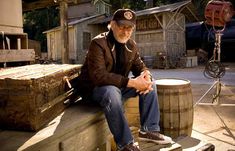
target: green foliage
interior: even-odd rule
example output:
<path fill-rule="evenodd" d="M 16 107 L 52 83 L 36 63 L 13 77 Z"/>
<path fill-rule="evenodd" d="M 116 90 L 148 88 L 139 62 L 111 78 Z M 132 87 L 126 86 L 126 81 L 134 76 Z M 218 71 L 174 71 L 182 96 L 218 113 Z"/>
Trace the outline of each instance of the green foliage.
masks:
<path fill-rule="evenodd" d="M 183 1 L 181 0 L 155 0 L 154 2 L 156 7 L 157 6 L 165 5 L 178 2 Z"/>
<path fill-rule="evenodd" d="M 46 47 L 47 45 L 46 40 L 46 36 L 43 32 L 52 28 L 59 26 L 59 10 L 54 7 L 49 7 L 51 8 L 47 8 L 40 10 L 36 10 L 24 13 L 23 15 L 24 19 L 24 32 L 28 34 L 29 39 L 40 41 L 42 50 L 44 53 L 47 49 Z"/>
<path fill-rule="evenodd" d="M 112 5 L 112 10 L 114 11 L 120 8 L 129 8 L 136 11 L 139 10 L 145 9 L 146 2 L 144 1 L 146 0 L 110 0 L 110 2 Z"/>

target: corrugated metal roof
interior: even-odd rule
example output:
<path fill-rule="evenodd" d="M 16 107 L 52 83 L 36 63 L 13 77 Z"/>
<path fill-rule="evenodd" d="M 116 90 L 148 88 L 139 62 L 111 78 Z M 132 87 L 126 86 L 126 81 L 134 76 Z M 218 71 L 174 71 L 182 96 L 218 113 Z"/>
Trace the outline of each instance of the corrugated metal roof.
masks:
<path fill-rule="evenodd" d="M 190 1 L 192 0 L 186 0 L 188 1 L 184 1 L 171 4 L 159 6 L 160 7 L 155 7 L 139 11 L 136 12 L 137 17 L 138 16 L 147 15 L 154 14 L 158 13 L 165 12 L 169 11 L 172 12 L 192 2 Z"/>
<path fill-rule="evenodd" d="M 106 15 L 104 14 L 99 14 L 95 15 L 83 18 L 69 22 L 68 25 L 72 25 L 80 23 L 85 21 L 88 20 L 102 16 Z"/>
<path fill-rule="evenodd" d="M 160 7 L 155 7 L 143 10 L 137 11 L 136 10 L 136 14 L 137 16 L 148 15 L 157 13 L 168 12 L 172 12 L 182 7 L 191 3 L 191 0 L 188 0 L 184 1 L 171 4 L 159 6 Z M 109 22 L 112 18 L 112 16 L 108 17 L 103 20 L 98 20 L 91 23 L 93 24 L 97 24 Z"/>
<path fill-rule="evenodd" d="M 79 19 L 69 22 L 68 25 L 69 29 L 70 27 L 74 27 L 72 26 L 82 22 L 92 19 L 97 18 L 97 20 L 100 20 L 100 17 L 103 16 L 104 16 L 105 19 L 105 14 L 98 14 L 96 15 L 95 15 Z M 49 30 L 47 30 L 43 32 L 44 34 L 47 33 L 58 30 L 61 30 L 61 27 L 59 26 L 54 28 L 53 28 Z"/>
<path fill-rule="evenodd" d="M 108 16 L 110 17 L 107 17 L 101 20 L 97 20 L 91 23 L 92 24 L 100 24 L 109 22 L 112 18 L 112 16 Z"/>

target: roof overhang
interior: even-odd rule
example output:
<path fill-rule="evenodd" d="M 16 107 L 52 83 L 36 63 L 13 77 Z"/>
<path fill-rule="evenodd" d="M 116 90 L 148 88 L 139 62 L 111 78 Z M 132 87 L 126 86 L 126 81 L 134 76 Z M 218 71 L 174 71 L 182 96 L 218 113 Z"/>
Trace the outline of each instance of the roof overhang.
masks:
<path fill-rule="evenodd" d="M 137 18 L 139 16 L 141 16 L 155 14 L 167 12 L 173 12 L 177 11 L 177 13 L 183 13 L 189 21 L 190 18 L 191 22 L 193 22 L 200 21 L 196 14 L 196 12 L 191 1 L 192 0 L 187 0 L 185 1 L 179 2 L 171 4 L 159 6 L 160 7 L 155 7 L 138 11 L 136 11 Z M 92 23 L 94 24 L 100 24 L 109 22 L 112 18 L 111 16 L 108 17 L 103 20 L 99 20 Z"/>
<path fill-rule="evenodd" d="M 105 14 L 98 14 L 96 15 L 95 15 L 79 19 L 72 21 L 68 23 L 68 27 L 71 28 L 75 25 L 82 23 L 89 20 L 94 20 L 94 22 L 96 21 L 105 19 Z M 43 32 L 43 34 L 44 34 L 56 31 L 61 30 L 61 27 L 59 26 L 54 28 L 53 28 L 49 30 Z"/>
<path fill-rule="evenodd" d="M 23 12 L 31 11 L 33 10 L 46 8 L 54 6 L 58 6 L 59 5 L 61 1 L 64 1 L 68 3 L 68 5 L 73 5 L 81 3 L 85 3 L 90 2 L 92 1 L 90 0 L 22 0 L 22 4 Z"/>
<path fill-rule="evenodd" d="M 137 17 L 138 16 L 149 15 L 159 13 L 168 12 L 172 12 L 183 7 L 184 6 L 189 4 L 190 2 L 191 4 L 191 0 L 186 0 L 188 1 L 184 1 L 171 4 L 159 6 L 160 7 L 155 7 L 139 11 L 136 12 Z"/>
<path fill-rule="evenodd" d="M 155 7 L 139 11 L 136 12 L 136 15 L 139 16 L 155 14 L 160 13 L 169 12 L 173 12 L 178 11 L 176 12 L 181 13 L 185 15 L 188 20 L 195 21 L 199 21 L 199 17 L 195 14 L 197 14 L 192 2 L 190 1 L 192 0 L 187 0 L 185 1 L 179 2 L 171 4 L 159 6 L 160 7 Z"/>

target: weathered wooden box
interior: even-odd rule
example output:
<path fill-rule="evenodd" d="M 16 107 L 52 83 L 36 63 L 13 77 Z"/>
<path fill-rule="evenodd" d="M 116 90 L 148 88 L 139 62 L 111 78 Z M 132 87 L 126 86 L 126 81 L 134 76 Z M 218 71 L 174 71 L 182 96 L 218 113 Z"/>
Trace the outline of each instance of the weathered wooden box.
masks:
<path fill-rule="evenodd" d="M 43 65 L 38 64 L 32 65 L 5 69 L 0 70 L 0 127 L 6 129 L 28 130 L 35 131 L 41 128 L 54 118 L 65 109 L 64 101 L 69 95 L 70 91 L 66 87 L 67 83 L 65 77 L 70 80 L 74 79 L 78 76 L 81 66 L 82 65 L 57 64 L 53 64 Z"/>

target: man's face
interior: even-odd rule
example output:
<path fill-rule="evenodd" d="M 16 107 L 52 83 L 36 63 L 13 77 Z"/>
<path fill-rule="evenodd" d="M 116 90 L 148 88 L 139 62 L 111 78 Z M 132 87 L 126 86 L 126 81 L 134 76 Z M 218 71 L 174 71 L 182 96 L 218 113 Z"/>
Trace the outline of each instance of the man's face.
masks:
<path fill-rule="evenodd" d="M 129 25 L 121 25 L 117 24 L 117 22 L 116 21 L 112 21 L 111 24 L 111 28 L 113 32 L 114 38 L 120 43 L 126 43 L 130 38 L 134 29 L 134 27 Z"/>

